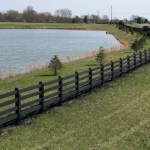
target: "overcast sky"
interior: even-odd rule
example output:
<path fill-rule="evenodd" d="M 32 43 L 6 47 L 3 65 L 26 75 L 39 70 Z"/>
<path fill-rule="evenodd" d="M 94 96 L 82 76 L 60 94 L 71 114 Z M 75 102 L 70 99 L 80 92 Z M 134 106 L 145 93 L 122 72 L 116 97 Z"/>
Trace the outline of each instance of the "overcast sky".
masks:
<path fill-rule="evenodd" d="M 29 5 L 33 6 L 34 10 L 37 12 L 51 12 L 53 15 L 57 9 L 62 9 L 67 8 L 71 10 L 72 10 L 73 17 L 75 15 L 81 16 L 82 15 L 98 14 L 97 11 L 99 11 L 100 18 L 103 15 L 108 15 L 109 18 L 111 18 L 111 6 L 112 4 L 113 12 L 113 18 L 116 17 L 119 19 L 123 19 L 125 18 L 130 19 L 130 16 L 133 15 L 138 15 L 142 17 L 144 17 L 150 20 L 150 0 L 0 0 L 0 11 L 5 12 L 8 10 L 17 10 L 20 12 L 21 12 Z"/>

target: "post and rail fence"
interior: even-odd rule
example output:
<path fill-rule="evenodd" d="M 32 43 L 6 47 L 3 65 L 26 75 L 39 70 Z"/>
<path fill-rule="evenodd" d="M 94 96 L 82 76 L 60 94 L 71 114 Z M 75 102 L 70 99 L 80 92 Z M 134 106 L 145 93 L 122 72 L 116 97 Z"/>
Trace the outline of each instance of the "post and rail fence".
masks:
<path fill-rule="evenodd" d="M 147 63 L 150 59 L 150 49 L 127 57 L 122 59 L 121 58 L 117 61 L 112 61 L 109 63 L 105 65 L 101 65 L 98 67 L 81 72 L 75 72 L 75 74 L 61 78 L 62 77 L 58 77 L 58 79 L 44 83 L 41 82 L 37 85 L 22 89 L 15 88 L 15 90 L 11 92 L 0 95 L 0 127 L 1 127 L 5 124 L 10 123 L 14 123 L 19 124 L 22 119 L 26 116 L 28 116 L 32 113 L 41 113 L 48 108 L 58 105 L 60 106 L 61 104 L 69 99 L 74 98 L 78 98 L 79 95 L 81 95 L 86 92 L 91 92 L 92 89 L 97 86 L 101 86 L 107 82 L 113 81 L 116 77 L 120 77 L 124 74 L 129 72 L 129 71 L 133 70 L 142 65 Z"/>

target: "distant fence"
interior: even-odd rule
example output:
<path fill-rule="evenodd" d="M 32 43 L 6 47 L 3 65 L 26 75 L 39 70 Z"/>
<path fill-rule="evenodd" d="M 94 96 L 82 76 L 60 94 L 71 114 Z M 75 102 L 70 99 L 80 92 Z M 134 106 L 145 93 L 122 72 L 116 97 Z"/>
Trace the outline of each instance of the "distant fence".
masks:
<path fill-rule="evenodd" d="M 20 120 L 34 112 L 35 113 L 40 113 L 47 109 L 56 105 L 60 105 L 64 102 L 71 98 L 75 98 L 85 92 L 89 92 L 96 86 L 100 86 L 107 82 L 111 81 L 117 77 L 121 76 L 126 73 L 127 73 L 132 70 L 139 66 L 144 64 L 149 61 L 150 61 L 150 49 L 133 55 L 122 59 L 121 58 L 117 61 L 110 61 L 112 62 L 105 65 L 102 65 L 98 67 L 84 71 L 79 73 L 77 72 L 74 74 L 63 78 L 59 77 L 58 79 L 48 82 L 45 83 L 39 82 L 39 84 L 34 86 L 22 89 L 20 89 L 16 88 L 15 91 L 0 95 L 0 126 L 2 126 L 7 123 L 14 123 L 19 124 Z"/>

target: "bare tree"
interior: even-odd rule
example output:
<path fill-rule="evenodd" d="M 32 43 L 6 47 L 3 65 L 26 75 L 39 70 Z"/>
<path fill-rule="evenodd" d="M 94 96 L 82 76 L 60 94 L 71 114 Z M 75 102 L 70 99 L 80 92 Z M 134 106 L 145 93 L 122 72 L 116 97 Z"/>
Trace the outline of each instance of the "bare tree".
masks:
<path fill-rule="evenodd" d="M 115 23 L 119 23 L 119 19 L 116 17 L 114 17 L 113 22 Z"/>
<path fill-rule="evenodd" d="M 135 22 L 136 22 L 136 18 L 140 17 L 136 15 L 131 15 L 130 17 L 130 21 Z"/>
<path fill-rule="evenodd" d="M 92 14 L 90 16 L 90 22 L 93 23 L 98 23 L 101 18 L 99 16 Z"/>
<path fill-rule="evenodd" d="M 108 23 L 109 21 L 109 17 L 107 15 L 103 15 L 102 18 L 102 19 L 104 23 Z"/>
<path fill-rule="evenodd" d="M 72 18 L 72 14 L 71 10 L 67 9 L 59 9 L 55 11 L 55 16 L 59 16 L 61 18 L 61 22 L 68 23 L 70 23 L 72 21 L 71 16 Z"/>

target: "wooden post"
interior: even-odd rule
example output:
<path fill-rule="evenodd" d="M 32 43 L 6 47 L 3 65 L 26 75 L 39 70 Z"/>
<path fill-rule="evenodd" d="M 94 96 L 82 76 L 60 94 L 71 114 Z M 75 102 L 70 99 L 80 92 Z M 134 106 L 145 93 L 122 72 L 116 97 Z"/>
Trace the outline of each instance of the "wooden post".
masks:
<path fill-rule="evenodd" d="M 121 71 L 120 78 L 122 75 L 122 59 L 120 57 L 120 73 Z"/>
<path fill-rule="evenodd" d="M 60 97 L 59 106 L 61 106 L 62 100 L 62 95 L 63 97 L 62 93 L 63 95 L 62 91 L 63 87 L 62 86 L 62 78 L 60 76 L 57 78 L 61 79 L 59 81 L 60 88 L 59 89 L 60 92 L 59 97 Z"/>
<path fill-rule="evenodd" d="M 134 66 L 135 64 L 134 69 L 136 69 L 136 54 L 134 52 Z"/>
<path fill-rule="evenodd" d="M 147 62 L 147 51 L 145 49 L 144 53 L 145 51 L 145 65 Z"/>
<path fill-rule="evenodd" d="M 140 67 L 142 64 L 142 54 L 140 50 L 139 54 L 140 52 L 140 64 L 141 62 Z"/>
<path fill-rule="evenodd" d="M 148 53 L 149 57 L 148 55 L 148 62 L 150 58 L 150 49 L 149 47 Z"/>
<path fill-rule="evenodd" d="M 89 68 L 89 86 L 90 84 L 89 92 L 91 92 L 92 88 L 92 70 L 93 69 Z"/>
<path fill-rule="evenodd" d="M 130 58 L 131 57 L 127 56 L 127 66 L 128 70 L 127 73 L 129 73 L 130 67 Z"/>
<path fill-rule="evenodd" d="M 21 105 L 20 92 L 17 87 L 16 89 L 15 87 L 15 91 L 17 91 L 17 95 L 16 93 L 15 98 L 16 98 L 19 100 L 15 103 L 15 107 L 16 106 L 19 108 L 16 110 L 16 114 L 18 115 L 18 118 L 16 120 L 16 124 L 19 125 L 20 124 L 21 114 Z"/>
<path fill-rule="evenodd" d="M 39 98 L 41 98 L 41 102 L 40 100 L 39 105 L 41 105 L 40 113 L 42 113 L 44 109 L 44 84 L 41 82 L 38 83 L 42 86 L 39 88 L 39 91 L 41 91 L 41 95 L 40 93 Z"/>
<path fill-rule="evenodd" d="M 113 81 L 114 77 L 114 65 L 112 60 L 111 62 L 111 69 L 112 75 L 111 73 L 112 76 L 111 81 Z"/>
<path fill-rule="evenodd" d="M 101 72 L 102 77 L 101 78 L 102 81 L 101 86 L 104 82 L 104 68 L 102 64 L 101 65 L 102 69 L 101 67 L 102 74 Z"/>
<path fill-rule="evenodd" d="M 77 84 L 76 90 L 77 92 L 76 96 L 78 99 L 79 91 L 79 76 L 78 72 L 74 72 L 76 73 L 76 81 L 77 79 L 76 86 Z"/>

